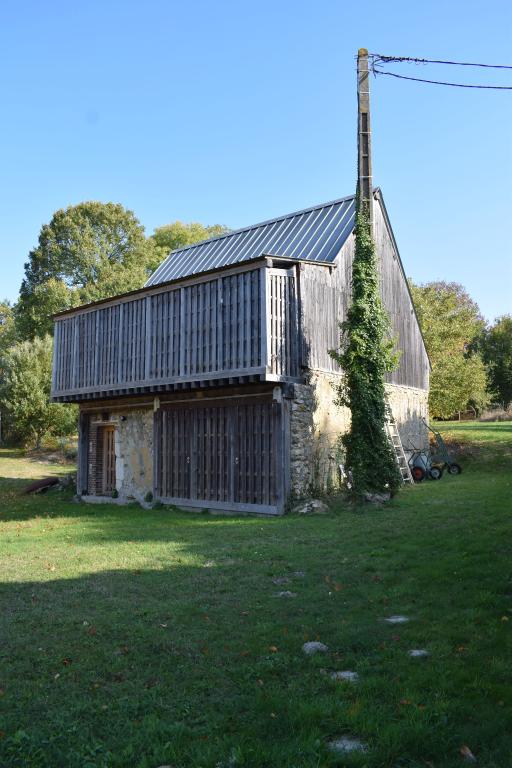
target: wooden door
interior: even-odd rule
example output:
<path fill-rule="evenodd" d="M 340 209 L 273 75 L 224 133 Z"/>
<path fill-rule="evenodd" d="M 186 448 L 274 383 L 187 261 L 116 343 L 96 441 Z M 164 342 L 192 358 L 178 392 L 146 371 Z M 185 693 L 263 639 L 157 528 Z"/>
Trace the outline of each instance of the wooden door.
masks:
<path fill-rule="evenodd" d="M 222 508 L 244 509 L 252 506 L 273 508 L 279 506 L 283 481 L 282 472 L 282 443 L 280 439 L 280 404 L 264 398 L 256 398 L 252 401 L 241 399 L 237 402 L 209 403 L 167 407 L 157 414 L 155 429 L 156 462 L 155 483 L 157 496 L 176 501 L 193 501 L 200 505 Z"/>
<path fill-rule="evenodd" d="M 116 487 L 115 454 L 115 426 L 106 426 L 102 428 L 102 457 L 103 461 L 102 472 L 102 492 L 104 495 L 111 494 Z"/>

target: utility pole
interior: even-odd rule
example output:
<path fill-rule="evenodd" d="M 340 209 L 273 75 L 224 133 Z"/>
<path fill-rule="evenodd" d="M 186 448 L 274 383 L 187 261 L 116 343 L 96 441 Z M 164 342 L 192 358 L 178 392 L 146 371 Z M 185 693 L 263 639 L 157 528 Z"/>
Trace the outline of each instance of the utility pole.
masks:
<path fill-rule="evenodd" d="M 361 48 L 358 52 L 357 59 L 357 83 L 358 105 L 358 189 L 360 209 L 367 214 L 371 232 L 373 221 L 373 194 L 371 148 L 370 103 L 368 56 L 368 49 Z"/>

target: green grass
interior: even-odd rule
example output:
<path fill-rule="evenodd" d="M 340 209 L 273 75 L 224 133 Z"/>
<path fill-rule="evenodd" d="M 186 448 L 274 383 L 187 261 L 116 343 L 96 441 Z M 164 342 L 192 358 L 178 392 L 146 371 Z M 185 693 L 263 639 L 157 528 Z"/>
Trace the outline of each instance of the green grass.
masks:
<path fill-rule="evenodd" d="M 172 768 L 308 768 L 326 766 L 449 768 L 461 765 L 460 746 L 468 745 L 484 768 L 512 766 L 512 544 L 510 534 L 512 503 L 512 424 L 441 424 L 460 450 L 463 474 L 407 489 L 387 507 L 352 508 L 335 501 L 331 514 L 323 517 L 231 518 L 188 514 L 167 509 L 145 511 L 137 507 L 77 505 L 57 491 L 34 497 L 19 495 L 26 479 L 70 469 L 35 463 L 12 451 L 0 451 L 1 612 L 0 617 L 0 766 Z M 327 741 L 341 735 L 359 737 L 369 745 L 366 754 L 337 757 L 328 752 Z M 333 683 L 321 670 L 357 670 L 359 684 Z M 329 654 L 307 658 L 301 652 L 302 643 L 315 638 L 329 645 Z M 396 612 L 411 617 L 409 624 L 392 627 L 381 620 Z M 408 649 L 428 648 L 429 659 L 409 659 Z M 284 588 L 298 593 L 295 599 L 279 599 L 272 596 Z M 271 578 L 290 574 L 291 583 L 275 587 Z"/>

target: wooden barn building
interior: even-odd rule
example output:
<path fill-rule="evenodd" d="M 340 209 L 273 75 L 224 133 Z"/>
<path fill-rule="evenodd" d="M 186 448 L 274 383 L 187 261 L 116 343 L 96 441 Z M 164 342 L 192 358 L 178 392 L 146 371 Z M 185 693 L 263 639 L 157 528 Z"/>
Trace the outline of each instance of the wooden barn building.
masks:
<path fill-rule="evenodd" d="M 339 345 L 339 322 L 345 318 L 349 303 L 354 240 L 355 199 L 351 196 L 252 226 L 172 252 L 140 290 L 63 312 L 56 316 L 52 400 L 80 404 L 78 494 L 86 500 L 157 500 L 178 506 L 279 514 L 291 496 L 302 497 L 336 483 L 337 465 L 336 440 L 349 425 L 349 414 L 335 405 L 333 385 L 342 374 L 328 352 Z M 374 234 L 380 266 L 382 296 L 401 350 L 399 369 L 389 375 L 387 390 L 405 447 L 424 444 L 426 437 L 421 418 L 427 415 L 429 364 L 407 282 L 381 192 L 374 191 Z"/>

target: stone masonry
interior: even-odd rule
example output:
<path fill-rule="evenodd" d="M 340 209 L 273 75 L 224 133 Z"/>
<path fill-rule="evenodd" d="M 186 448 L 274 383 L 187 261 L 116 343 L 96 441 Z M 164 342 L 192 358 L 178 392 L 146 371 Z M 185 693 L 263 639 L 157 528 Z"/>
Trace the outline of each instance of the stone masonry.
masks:
<path fill-rule="evenodd" d="M 350 425 L 350 411 L 335 404 L 335 385 L 339 380 L 339 374 L 316 371 L 311 373 L 309 384 L 294 384 L 294 398 L 291 405 L 290 431 L 291 455 L 291 491 L 294 496 L 302 497 L 336 488 L 339 483 L 338 467 L 340 460 L 338 438 L 348 430 Z M 428 445 L 427 431 L 421 419 L 428 416 L 428 392 L 410 387 L 387 384 L 386 389 L 392 410 L 396 419 L 405 450 L 412 445 L 423 448 Z"/>
<path fill-rule="evenodd" d="M 142 502 L 146 494 L 152 491 L 153 481 L 153 409 L 146 407 L 140 407 L 90 414 L 89 461 L 89 493 L 95 495 L 98 490 L 97 478 L 101 469 L 98 465 L 97 433 L 100 426 L 110 424 L 115 425 L 116 487 L 120 500 L 135 499 Z"/>

